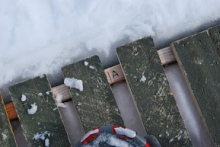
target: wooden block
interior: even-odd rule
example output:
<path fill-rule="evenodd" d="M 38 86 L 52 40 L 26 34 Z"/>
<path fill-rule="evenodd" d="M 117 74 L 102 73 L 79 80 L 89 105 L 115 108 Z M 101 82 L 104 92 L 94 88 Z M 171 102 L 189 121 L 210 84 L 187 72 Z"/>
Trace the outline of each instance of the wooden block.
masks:
<path fill-rule="evenodd" d="M 15 85 L 10 87 L 9 88 L 11 96 L 13 101 L 25 136 L 29 147 L 47 146 L 63 146 L 67 147 L 71 145 L 70 144 L 62 122 L 58 111 L 55 102 L 52 97 L 51 88 L 49 84 L 46 76 L 41 77 L 37 77 Z"/>
<path fill-rule="evenodd" d="M 158 55 L 153 42 L 152 38 L 144 38 L 117 48 L 117 53 L 128 84 L 131 92 L 136 103 L 147 132 L 148 134 L 152 134 L 156 136 L 160 142 L 162 146 L 167 147 L 176 147 L 183 146 L 188 147 L 192 146 L 186 130 L 182 119 L 179 112 L 174 98 L 171 94 L 170 88 L 165 74 Z"/>
<path fill-rule="evenodd" d="M 0 102 L 1 100 L 0 105 L 0 147 L 14 147 L 18 146 L 16 144 L 14 135 L 12 130 L 11 125 L 7 117 L 6 112 L 4 107 L 4 103 L 0 92 Z"/>
<path fill-rule="evenodd" d="M 197 102 L 200 109 L 205 122 L 216 146 L 220 146 L 220 115 L 219 117 L 220 111 L 220 101 L 219 97 L 220 93 L 220 81 L 219 77 L 220 73 L 220 61 L 219 57 L 216 52 L 208 35 L 206 31 L 198 34 L 184 39 L 179 41 L 172 44 L 172 49 L 174 53 L 178 63 L 187 82 L 192 95 Z"/>
<path fill-rule="evenodd" d="M 123 73 L 120 65 L 116 65 L 116 66 L 111 67 L 104 70 L 105 73 L 108 81 L 109 83 L 110 84 L 111 84 L 124 80 L 124 75 Z"/>
<path fill-rule="evenodd" d="M 13 120 L 17 118 L 17 113 L 14 106 L 13 102 L 11 102 L 7 104 L 6 103 L 5 107 L 7 114 L 7 116 L 9 120 Z"/>
<path fill-rule="evenodd" d="M 213 43 L 214 47 L 216 50 L 216 51 L 220 57 L 220 26 L 217 26 L 208 30 L 209 35 Z"/>
<path fill-rule="evenodd" d="M 73 100 L 82 122 L 85 131 L 88 131 L 98 126 L 110 124 L 123 125 L 123 122 L 118 109 L 109 84 L 105 75 L 104 70 L 102 66 L 98 56 L 95 56 L 82 60 L 76 63 L 66 66 L 62 68 L 63 73 L 66 78 L 75 78 L 83 81 L 83 92 L 76 89 L 71 88 L 70 90 Z"/>

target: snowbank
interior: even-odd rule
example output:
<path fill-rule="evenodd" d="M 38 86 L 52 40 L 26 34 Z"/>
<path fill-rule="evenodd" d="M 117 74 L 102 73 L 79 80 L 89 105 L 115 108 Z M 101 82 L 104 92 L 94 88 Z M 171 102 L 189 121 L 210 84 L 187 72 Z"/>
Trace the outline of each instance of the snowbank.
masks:
<path fill-rule="evenodd" d="M 218 23 L 220 16 L 220 0 L 183 0 L 185 1 L 156 0 L 152 1 L 148 0 L 115 0 L 105 1 L 95 0 L 91 1 L 83 0 L 57 0 L 51 1 L 37 0 L 33 1 L 23 0 L 18 1 L 14 0 L 4 0 L 0 2 L 0 79 L 0 89 L 5 85 L 9 85 L 21 80 L 45 73 L 55 77 L 62 74 L 60 68 L 65 65 L 94 54 L 99 54 L 105 66 L 117 62 L 115 51 L 116 47 L 125 43 L 147 36 L 152 36 L 157 46 L 166 43 L 177 36 L 183 36 L 188 32 L 194 32 L 204 25 L 211 26 L 213 22 Z"/>

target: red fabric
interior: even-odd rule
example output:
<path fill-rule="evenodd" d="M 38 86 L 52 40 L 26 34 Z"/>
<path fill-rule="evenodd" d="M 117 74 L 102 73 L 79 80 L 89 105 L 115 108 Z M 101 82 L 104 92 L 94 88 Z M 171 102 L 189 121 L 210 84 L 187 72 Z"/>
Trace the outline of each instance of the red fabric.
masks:
<path fill-rule="evenodd" d="M 150 147 L 149 143 L 146 143 L 145 147 Z"/>

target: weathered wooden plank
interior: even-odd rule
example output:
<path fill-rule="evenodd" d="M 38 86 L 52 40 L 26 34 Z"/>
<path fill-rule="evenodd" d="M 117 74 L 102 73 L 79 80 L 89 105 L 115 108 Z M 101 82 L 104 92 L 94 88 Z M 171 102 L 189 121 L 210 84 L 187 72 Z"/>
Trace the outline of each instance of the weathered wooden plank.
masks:
<path fill-rule="evenodd" d="M 70 144 L 62 122 L 54 100 L 52 99 L 51 89 L 46 76 L 41 77 L 37 77 L 15 85 L 10 87 L 9 86 L 10 93 L 16 109 L 25 136 L 27 140 L 28 146 L 32 147 L 45 146 L 64 146 L 68 147 Z"/>
<path fill-rule="evenodd" d="M 132 95 L 135 100 L 143 122 L 146 128 L 147 133 L 155 135 L 158 139 L 163 147 L 176 147 L 183 146 L 187 147 L 191 146 L 191 142 L 189 138 L 182 119 L 179 112 L 174 98 L 170 93 L 170 88 L 165 74 L 158 55 L 153 42 L 152 38 L 144 38 L 117 48 L 117 53 L 127 81 L 129 85 Z"/>
<path fill-rule="evenodd" d="M 216 50 L 216 51 L 220 57 L 220 26 L 215 26 L 217 27 L 214 27 L 208 30 L 209 34 L 210 37 L 214 45 L 214 47 Z"/>
<path fill-rule="evenodd" d="M 74 78 L 79 79 L 83 81 L 83 92 L 76 89 L 71 88 L 70 90 L 73 100 L 74 104 L 75 104 L 83 125 L 85 131 L 91 130 L 93 128 L 102 125 L 112 124 L 123 125 L 123 122 L 121 118 L 120 113 L 118 109 L 109 84 L 104 73 L 104 70 L 102 66 L 98 56 L 94 56 L 78 62 L 64 67 L 62 69 L 64 76 L 68 78 Z"/>
<path fill-rule="evenodd" d="M 172 44 L 172 50 L 173 50 L 178 63 L 186 80 L 187 80 L 188 86 L 194 98 L 197 102 L 201 110 L 201 115 L 203 115 L 205 121 L 216 146 L 220 146 L 220 115 L 219 117 L 220 111 L 220 101 L 219 97 L 220 93 L 220 81 L 219 77 L 220 73 L 220 68 L 219 66 L 220 60 L 217 54 L 207 33 L 208 32 L 203 32 L 193 36 L 189 37 L 179 41 Z"/>
<path fill-rule="evenodd" d="M 0 147 L 15 147 L 17 146 L 16 143 L 14 135 L 8 118 L 7 117 L 5 109 L 5 107 L 3 99 L 1 95 L 1 92 L 0 94 L 0 102 L 1 100 L 0 105 Z"/>

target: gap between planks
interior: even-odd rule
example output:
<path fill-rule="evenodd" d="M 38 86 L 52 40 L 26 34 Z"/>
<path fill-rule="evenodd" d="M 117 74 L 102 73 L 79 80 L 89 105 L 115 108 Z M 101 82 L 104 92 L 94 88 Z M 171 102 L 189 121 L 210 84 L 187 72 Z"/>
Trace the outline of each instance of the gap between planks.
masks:
<path fill-rule="evenodd" d="M 107 79 L 109 83 L 109 84 L 113 84 L 117 82 L 121 81 L 125 79 L 124 76 L 123 72 L 121 68 L 120 64 L 119 64 L 112 67 L 105 69 L 104 71 L 106 75 Z M 161 49 L 157 51 L 162 64 L 162 65 L 166 65 L 175 62 L 176 60 L 170 47 L 166 47 L 166 48 Z M 52 89 L 53 96 L 54 98 L 55 99 L 57 95 L 62 95 L 62 101 L 67 101 L 71 99 L 70 93 L 68 87 L 67 87 L 63 84 L 58 86 L 57 86 L 53 88 Z M 5 108 L 7 113 L 7 117 L 12 121 L 12 120 L 17 119 L 17 115 L 13 102 L 11 102 L 7 104 L 6 103 Z"/>

